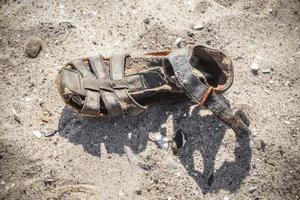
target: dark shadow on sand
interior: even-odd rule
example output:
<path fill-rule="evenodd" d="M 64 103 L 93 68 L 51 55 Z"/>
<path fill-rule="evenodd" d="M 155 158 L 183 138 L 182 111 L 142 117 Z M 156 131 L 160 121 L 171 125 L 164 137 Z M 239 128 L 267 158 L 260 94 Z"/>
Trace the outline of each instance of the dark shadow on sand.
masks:
<path fill-rule="evenodd" d="M 164 105 L 153 107 L 136 117 L 130 117 L 110 119 L 98 119 L 82 117 L 65 107 L 59 121 L 59 129 L 60 135 L 76 145 L 82 145 L 85 151 L 92 155 L 101 157 L 100 144 L 104 144 L 107 152 L 121 155 L 125 153 L 125 146 L 128 146 L 136 154 L 140 153 L 146 148 L 149 132 L 156 132 L 160 131 L 163 135 L 166 130 L 161 127 L 166 121 L 170 115 L 173 115 L 174 133 L 179 130 L 185 135 L 187 142 L 183 149 L 179 152 L 178 157 L 188 173 L 195 181 L 202 190 L 203 193 L 216 192 L 221 189 L 233 192 L 239 189 L 245 177 L 249 174 L 251 158 L 251 149 L 249 145 L 249 135 L 236 136 L 236 140 L 240 145 L 240 147 L 236 147 L 234 152 L 235 160 L 231 162 L 225 161 L 219 169 L 215 173 L 215 160 L 227 128 L 219 119 L 212 115 L 200 116 L 198 107 L 195 107 L 190 114 L 190 105 L 184 102 L 168 105 Z M 204 167 L 202 172 L 196 170 L 193 158 L 193 153 L 198 150 L 201 153 Z M 131 135 L 130 140 L 127 134 Z"/>

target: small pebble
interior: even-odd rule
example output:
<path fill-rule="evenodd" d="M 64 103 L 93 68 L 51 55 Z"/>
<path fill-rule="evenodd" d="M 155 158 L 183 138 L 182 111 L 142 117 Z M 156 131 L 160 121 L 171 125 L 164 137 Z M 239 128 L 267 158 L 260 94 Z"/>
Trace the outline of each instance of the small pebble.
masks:
<path fill-rule="evenodd" d="M 18 115 L 15 109 L 13 107 L 12 111 L 13 111 L 14 120 L 17 121 L 20 125 L 21 123 L 21 119 Z"/>
<path fill-rule="evenodd" d="M 222 199 L 224 200 L 228 200 L 231 199 L 227 196 L 226 196 Z"/>
<path fill-rule="evenodd" d="M 193 27 L 194 30 L 201 30 L 205 27 L 203 23 L 204 22 L 199 22 L 195 23 L 195 25 Z"/>
<path fill-rule="evenodd" d="M 148 25 L 150 23 L 150 19 L 148 18 L 147 18 L 143 20 L 144 24 Z"/>
<path fill-rule="evenodd" d="M 189 37 L 194 37 L 196 35 L 192 32 L 188 31 L 187 34 Z"/>
<path fill-rule="evenodd" d="M 183 38 L 179 37 L 178 38 L 177 37 L 175 41 L 175 45 L 177 48 L 181 48 L 182 47 L 181 42 L 182 44 L 182 39 Z"/>
<path fill-rule="evenodd" d="M 262 73 L 267 74 L 271 74 L 273 70 L 272 68 L 270 69 L 268 69 L 262 70 Z"/>
<path fill-rule="evenodd" d="M 48 137 L 49 137 L 55 134 L 56 132 L 57 134 L 57 130 L 48 130 L 36 131 L 37 130 L 33 131 L 33 133 L 37 138 Z"/>
<path fill-rule="evenodd" d="M 254 61 L 250 67 L 253 72 L 257 72 L 259 69 L 259 67 L 256 61 Z"/>
<path fill-rule="evenodd" d="M 258 187 L 254 186 L 250 188 L 249 191 L 251 193 L 252 193 L 258 189 L 256 188 Z"/>
<path fill-rule="evenodd" d="M 40 39 L 36 38 L 32 38 L 34 37 L 30 38 L 25 42 L 25 52 L 28 57 L 32 58 L 36 58 L 42 49 L 42 44 Z"/>
<path fill-rule="evenodd" d="M 140 190 L 136 190 L 136 194 L 139 195 L 143 194 L 142 193 L 142 191 Z"/>

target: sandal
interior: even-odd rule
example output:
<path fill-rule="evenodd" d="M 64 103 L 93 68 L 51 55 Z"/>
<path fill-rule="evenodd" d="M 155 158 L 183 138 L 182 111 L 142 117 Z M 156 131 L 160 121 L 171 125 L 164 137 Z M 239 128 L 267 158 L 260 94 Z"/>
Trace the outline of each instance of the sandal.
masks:
<path fill-rule="evenodd" d="M 236 131 L 249 132 L 248 128 L 242 120 L 234 115 L 229 107 L 220 95 L 232 85 L 233 79 L 233 68 L 231 60 L 222 52 L 203 45 L 196 45 L 190 49 L 184 48 L 159 52 L 153 52 L 141 55 L 117 54 L 113 55 L 109 58 L 105 58 L 101 55 L 72 61 L 63 67 L 59 72 L 57 80 L 57 84 L 60 95 L 67 105 L 77 112 L 85 116 L 98 117 L 134 116 L 140 114 L 150 106 L 158 104 L 167 103 L 189 99 L 193 102 L 208 108 L 219 118 Z"/>

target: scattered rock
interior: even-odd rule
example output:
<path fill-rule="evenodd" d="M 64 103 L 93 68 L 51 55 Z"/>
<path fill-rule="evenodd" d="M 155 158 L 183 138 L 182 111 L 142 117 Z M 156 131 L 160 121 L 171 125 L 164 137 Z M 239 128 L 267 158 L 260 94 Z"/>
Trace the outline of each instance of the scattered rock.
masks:
<path fill-rule="evenodd" d="M 226 196 L 222 199 L 224 200 L 228 200 L 231 199 L 227 196 Z"/>
<path fill-rule="evenodd" d="M 146 171 L 147 171 L 151 170 L 152 166 L 144 162 L 139 162 L 137 163 L 140 168 Z"/>
<path fill-rule="evenodd" d="M 31 38 L 28 39 L 25 43 L 25 53 L 26 53 L 28 57 L 32 58 L 36 58 L 42 49 L 42 43 L 40 39 L 31 37 Z"/>
<path fill-rule="evenodd" d="M 97 11 L 91 11 L 91 15 L 94 16 L 96 16 L 98 14 Z"/>
<path fill-rule="evenodd" d="M 14 120 L 17 121 L 20 125 L 21 123 L 21 119 L 18 115 L 15 109 L 13 107 L 12 111 L 13 111 Z"/>
<path fill-rule="evenodd" d="M 37 138 L 48 137 L 52 136 L 58 132 L 57 130 L 44 130 L 40 131 L 33 131 L 33 133 Z"/>
<path fill-rule="evenodd" d="M 291 123 L 291 122 L 286 120 L 286 121 L 283 122 L 287 125 L 290 125 Z"/>
<path fill-rule="evenodd" d="M 287 86 L 291 87 L 292 85 L 290 81 L 286 81 L 284 84 L 284 86 Z"/>
<path fill-rule="evenodd" d="M 194 24 L 193 29 L 196 30 L 202 30 L 205 26 L 203 22 L 198 22 Z"/>
<path fill-rule="evenodd" d="M 260 148 L 263 152 L 264 150 L 265 152 L 266 144 L 262 139 L 260 142 Z"/>
<path fill-rule="evenodd" d="M 44 116 L 42 118 L 41 116 L 41 121 L 45 123 L 48 123 L 52 120 L 48 117 Z"/>
<path fill-rule="evenodd" d="M 60 21 L 59 26 L 70 29 L 72 28 L 76 28 L 77 27 L 70 22 L 66 21 L 65 22 L 61 22 Z"/>
<path fill-rule="evenodd" d="M 252 71 L 253 74 L 256 75 L 258 74 L 259 67 L 257 62 L 255 61 L 257 60 L 254 60 L 250 67 Z"/>
<path fill-rule="evenodd" d="M 273 70 L 271 67 L 270 69 L 266 69 L 262 70 L 262 73 L 265 74 L 270 74 L 274 71 Z"/>
<path fill-rule="evenodd" d="M 33 99 L 30 97 L 25 97 L 24 101 L 25 99 L 25 102 L 29 102 Z"/>
<path fill-rule="evenodd" d="M 178 38 L 177 37 L 175 41 L 175 45 L 177 48 L 181 48 L 182 47 L 181 42 L 182 44 L 182 39 L 183 38 L 179 37 Z"/>
<path fill-rule="evenodd" d="M 254 186 L 250 188 L 249 191 L 251 193 L 252 193 L 258 189 L 256 188 L 258 187 Z"/>
<path fill-rule="evenodd" d="M 127 134 L 127 138 L 130 139 L 132 138 L 132 132 L 130 132 Z"/>
<path fill-rule="evenodd" d="M 195 35 L 193 32 L 189 31 L 188 30 L 187 35 L 190 37 L 194 37 Z"/>
<path fill-rule="evenodd" d="M 150 23 L 150 19 L 148 18 L 147 18 L 143 20 L 144 24 L 148 25 Z"/>
<path fill-rule="evenodd" d="M 137 195 L 141 195 L 142 194 L 142 190 L 137 190 L 135 191 Z"/>
<path fill-rule="evenodd" d="M 162 135 L 159 133 L 155 134 L 149 136 L 149 140 L 150 140 L 154 142 L 161 148 L 166 151 L 167 151 L 169 146 L 168 143 L 169 141 L 167 137 Z"/>

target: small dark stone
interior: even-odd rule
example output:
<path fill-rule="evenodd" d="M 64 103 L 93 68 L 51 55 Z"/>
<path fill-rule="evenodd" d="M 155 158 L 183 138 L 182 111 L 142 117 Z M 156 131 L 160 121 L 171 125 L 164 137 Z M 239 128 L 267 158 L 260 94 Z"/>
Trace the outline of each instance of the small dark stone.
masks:
<path fill-rule="evenodd" d="M 28 57 L 32 58 L 36 58 L 40 52 L 42 48 L 42 44 L 40 39 L 36 38 L 29 38 L 25 43 L 25 53 L 26 53 Z"/>
<path fill-rule="evenodd" d="M 148 164 L 144 163 L 138 162 L 138 166 L 142 169 L 146 171 L 147 171 L 151 170 L 152 166 Z"/>
<path fill-rule="evenodd" d="M 143 194 L 142 193 L 142 191 L 140 190 L 136 190 L 136 194 L 139 195 Z"/>
<path fill-rule="evenodd" d="M 266 144 L 262 139 L 260 142 L 260 146 L 262 151 L 265 151 L 266 145 Z"/>
<path fill-rule="evenodd" d="M 150 22 L 150 19 L 148 18 L 144 19 L 143 21 L 147 26 Z"/>
<path fill-rule="evenodd" d="M 188 31 L 187 34 L 189 37 L 194 37 L 196 35 L 192 32 Z"/>

